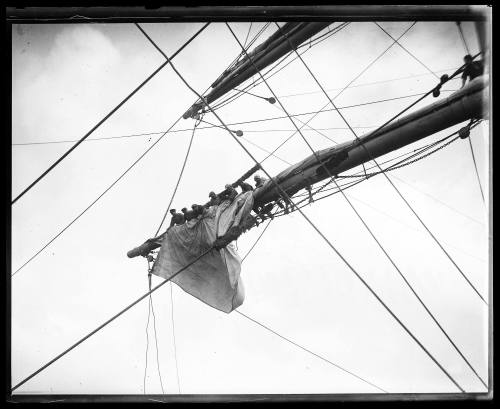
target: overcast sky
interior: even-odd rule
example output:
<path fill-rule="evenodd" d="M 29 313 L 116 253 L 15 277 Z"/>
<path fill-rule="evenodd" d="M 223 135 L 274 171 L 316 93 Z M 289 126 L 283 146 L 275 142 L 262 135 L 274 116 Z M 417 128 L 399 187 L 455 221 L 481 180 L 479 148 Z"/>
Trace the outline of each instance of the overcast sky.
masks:
<path fill-rule="evenodd" d="M 12 279 L 12 382 L 13 386 L 147 291 L 147 264 L 143 258 L 127 259 L 126 252 L 155 234 L 177 180 L 194 120 L 181 120 L 175 129 L 184 131 L 167 134 L 114 188 Z M 454 386 L 298 213 L 274 220 L 241 268 L 246 298 L 239 310 L 305 347 L 391 393 L 458 392 Z M 133 24 L 12 25 L 12 195 L 16 196 L 72 145 L 68 143 L 32 144 L 27 143 L 78 140 L 165 60 Z M 166 393 L 373 393 L 375 388 L 288 343 L 236 313 L 225 314 L 168 284 L 153 294 L 162 379 Z M 160 134 L 90 141 L 94 139 L 164 131 L 197 100 L 168 65 L 37 185 L 12 206 L 12 273 L 16 270 L 94 200 L 158 138 Z M 345 192 L 418 293 L 483 379 L 488 379 L 488 309 L 414 217 L 384 177 L 379 175 Z M 481 294 L 488 300 L 488 209 L 481 197 L 468 140 L 460 140 L 415 164 L 390 173 L 390 177 Z M 305 213 L 467 392 L 484 392 L 484 388 L 422 308 L 340 194 L 304 207 Z M 15 393 L 112 394 L 143 394 L 148 306 L 145 300 L 18 389 Z M 255 164 L 223 129 L 198 130 L 173 207 L 177 209 L 207 199 L 207 193 L 237 179 Z M 393 42 L 375 23 L 353 23 L 303 54 L 305 61 L 332 97 Z M 397 44 L 335 100 L 338 107 L 426 92 L 436 84 L 436 77 Z M 213 23 L 172 61 L 196 91 L 203 93 L 239 53 L 240 47 L 224 24 Z M 418 22 L 399 42 L 438 75 L 451 73 L 462 64 L 464 48 L 455 22 Z M 268 83 L 290 113 L 315 112 L 328 102 L 298 59 L 270 79 Z M 418 97 L 345 109 L 342 113 L 360 136 L 385 121 Z M 247 94 L 218 111 L 226 124 L 284 115 L 279 107 Z M 289 119 L 234 126 L 252 142 L 270 151 L 294 131 Z M 171 55 L 203 25 L 199 23 L 141 24 L 167 55 Z M 488 202 L 489 121 L 484 122 L 470 133 L 481 181 Z M 310 124 L 339 143 L 355 138 L 338 115 L 331 111 L 316 116 Z M 153 332 L 150 324 L 146 393 L 162 393 L 156 368 Z M 276 154 L 292 164 L 311 154 L 298 134 Z M 243 235 L 236 244 L 244 256 L 262 230 L 262 226 Z M 386 156 L 392 157 L 448 135 L 463 123 Z M 471 54 L 478 52 L 477 36 L 472 22 L 462 23 Z M 305 129 L 304 134 L 316 150 L 333 144 L 317 132 Z M 379 24 L 397 38 L 412 22 L 384 22 Z M 282 161 L 270 157 L 263 165 L 272 176 L 288 166 Z M 251 23 L 230 23 L 242 43 Z M 171 294 L 173 302 L 179 380 L 178 385 L 174 352 Z M 443 86 L 442 99 L 461 86 L 458 79 Z M 259 161 L 268 154 L 241 140 Z M 271 95 L 263 83 L 251 92 L 267 97 Z M 251 38 L 265 23 L 252 23 Z M 271 24 L 256 44 L 276 30 Z M 436 101 L 430 95 L 414 109 Z M 205 119 L 217 123 L 212 114 Z"/>

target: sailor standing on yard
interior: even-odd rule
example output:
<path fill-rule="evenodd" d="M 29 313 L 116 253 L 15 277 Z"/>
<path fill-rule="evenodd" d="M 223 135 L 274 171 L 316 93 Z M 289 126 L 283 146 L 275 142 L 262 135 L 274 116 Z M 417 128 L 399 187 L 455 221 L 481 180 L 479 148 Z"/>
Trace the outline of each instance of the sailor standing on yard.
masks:
<path fill-rule="evenodd" d="M 254 178 L 255 183 L 256 181 L 255 187 L 256 189 L 263 186 L 263 184 L 269 179 L 263 178 L 263 177 L 259 175 L 255 175 Z"/>
<path fill-rule="evenodd" d="M 220 199 L 217 194 L 214 193 L 216 192 L 211 191 L 209 194 L 210 201 L 206 204 L 206 207 L 215 206 L 219 205 L 221 200 Z"/>
<path fill-rule="evenodd" d="M 185 219 L 183 214 L 182 213 L 178 213 L 177 214 L 176 209 L 171 209 L 170 212 L 172 216 L 171 219 L 169 228 L 173 227 L 175 225 L 181 225 L 185 223 Z"/>
<path fill-rule="evenodd" d="M 232 202 L 238 194 L 238 193 L 234 187 L 230 184 L 227 184 L 226 183 L 224 192 L 221 195 L 221 199 L 224 200 L 229 200 Z"/>
<path fill-rule="evenodd" d="M 469 77 L 469 81 L 483 74 L 484 66 L 482 61 L 473 61 L 471 55 L 467 55 L 463 58 L 465 65 L 462 74 L 462 89 L 465 84 L 468 76 Z"/>

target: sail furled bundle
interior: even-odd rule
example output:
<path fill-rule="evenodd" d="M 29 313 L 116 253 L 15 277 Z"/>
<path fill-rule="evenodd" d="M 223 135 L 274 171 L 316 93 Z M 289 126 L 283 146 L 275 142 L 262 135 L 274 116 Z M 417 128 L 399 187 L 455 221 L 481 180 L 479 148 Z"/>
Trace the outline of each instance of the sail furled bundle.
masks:
<path fill-rule="evenodd" d="M 248 218 L 253 205 L 253 195 L 251 191 L 239 194 L 233 201 L 225 200 L 218 205 L 209 207 L 203 216 L 197 219 L 193 219 L 182 225 L 177 225 L 170 228 L 164 236 L 158 256 L 151 273 L 166 279 L 185 266 L 211 247 L 218 238 L 224 236 L 228 230 L 236 228 Z M 240 276 L 241 268 L 241 259 L 231 243 L 219 250 L 213 249 L 206 255 L 184 271 L 171 280 L 188 293 L 214 308 L 229 313 L 243 303 L 244 297 L 244 287 Z"/>

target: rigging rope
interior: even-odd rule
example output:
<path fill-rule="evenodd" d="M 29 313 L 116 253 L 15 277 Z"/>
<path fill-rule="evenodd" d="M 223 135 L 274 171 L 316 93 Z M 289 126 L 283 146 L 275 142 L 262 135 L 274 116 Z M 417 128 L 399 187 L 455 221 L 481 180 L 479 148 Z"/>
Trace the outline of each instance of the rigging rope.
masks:
<path fill-rule="evenodd" d="M 397 40 L 394 39 L 378 22 L 374 22 L 384 33 L 392 39 L 407 53 L 416 60 L 423 66 L 439 80 L 439 77 L 435 74 L 433 70 L 432 70 L 419 59 L 412 53 L 406 48 Z"/>
<path fill-rule="evenodd" d="M 331 99 L 334 100 L 337 98 L 353 83 L 384 55 L 396 42 L 393 42 L 380 54 L 373 60 L 357 75 L 343 88 Z M 274 153 L 279 149 L 298 132 L 295 131 L 283 142 L 275 149 L 271 152 Z M 316 117 L 318 113 L 325 109 L 330 103 L 330 101 L 326 104 L 310 118 L 306 121 L 306 125 Z M 402 38 L 417 22 L 413 22 L 401 35 L 398 39 Z M 304 126 L 304 125 L 299 128 L 301 130 Z M 262 162 L 268 158 L 266 157 Z"/>
<path fill-rule="evenodd" d="M 96 333 L 120 316 L 134 306 L 158 289 L 195 263 L 214 249 L 215 248 L 211 247 L 205 251 L 183 267 L 149 291 L 137 299 L 112 317 L 92 331 L 54 358 L 37 370 L 17 384 L 11 389 L 11 393 L 18 388 L 58 360 L 79 345 Z"/>
<path fill-rule="evenodd" d="M 339 252 L 316 226 L 300 209 L 298 209 L 301 214 L 307 221 L 325 241 L 329 246 L 342 260 L 389 313 L 401 326 L 433 361 L 450 379 L 460 391 L 465 392 L 439 363 L 425 347 L 415 336 L 381 299 L 365 280 L 357 272 Z M 221 119 L 216 112 L 212 112 L 223 126 L 224 126 L 231 136 L 242 148 L 253 161 L 257 164 L 259 163 L 230 130 Z M 186 86 L 189 89 L 210 109 L 208 102 L 196 91 L 190 86 L 184 78 L 177 70 L 171 62 L 170 66 Z M 261 166 L 262 170 L 283 196 L 285 198 L 290 201 L 293 208 L 294 204 L 288 195 L 276 182 L 274 178 Z M 149 36 L 142 28 L 139 24 L 135 23 L 138 28 L 159 52 L 168 60 L 168 57 Z M 228 24 L 229 23 L 225 23 L 228 28 L 241 47 L 241 44 Z"/>
<path fill-rule="evenodd" d="M 164 214 L 160 223 L 153 237 L 157 236 L 168 214 L 168 212 L 176 194 L 179 185 L 188 159 L 191 148 L 195 133 L 196 128 L 199 122 L 196 122 L 193 127 L 191 136 L 186 153 L 182 166 L 181 170 L 178 177 L 174 190 Z"/>
<path fill-rule="evenodd" d="M 277 332 L 269 327 L 252 318 L 247 315 L 236 309 L 234 311 L 249 320 L 257 324 L 265 329 L 270 332 L 276 335 L 280 338 L 305 351 L 320 359 L 333 366 L 353 376 L 383 392 L 388 393 L 387 391 L 368 381 L 353 373 L 323 357 L 302 346 Z M 242 264 L 255 247 L 273 220 L 270 218 L 268 222 L 254 243 L 242 259 Z"/>
<path fill-rule="evenodd" d="M 483 203 L 485 203 L 485 199 L 484 194 L 482 187 L 476 162 L 472 143 L 470 136 L 469 139 L 469 143 L 471 154 L 478 183 Z M 464 34 L 461 25 L 460 21 L 456 21 L 457 25 L 460 36 L 462 40 L 463 46 L 468 56 L 470 53 Z"/>
<path fill-rule="evenodd" d="M 425 310 L 458 353 L 481 382 L 488 390 L 488 387 L 484 381 L 479 375 L 448 334 L 435 317 L 433 313 L 431 312 L 397 265 L 395 263 L 369 227 L 350 201 L 331 174 L 327 167 L 323 165 L 324 170 L 325 169 L 353 210 L 382 251 L 394 267 L 400 276 Z M 298 57 L 325 95 L 329 100 L 333 107 L 335 107 L 333 102 L 303 59 L 298 54 Z M 322 164 L 317 154 L 304 137 L 299 131 L 300 134 L 308 146 L 315 156 L 319 164 Z M 348 122 L 338 110 L 337 111 L 359 142 L 359 138 L 355 132 L 350 126 Z M 456 138 L 418 159 L 421 159 L 448 145 L 459 137 L 457 136 Z M 383 174 L 384 171 L 372 156 L 371 158 L 373 161 L 379 168 Z M 292 46 L 286 32 L 284 35 L 291 46 Z M 365 178 L 367 177 L 365 168 L 363 167 Z M 392 169 L 397 169 L 399 166 L 393 166 Z M 379 26 L 385 32 L 392 38 L 383 28 Z M 415 160 L 407 163 L 406 165 L 414 162 Z M 281 30 L 277 22 L 275 23 L 278 27 Z M 458 385 L 455 380 L 454 382 L 457 387 Z M 368 154 L 368 150 L 365 147 L 365 149 Z M 452 381 L 454 380 L 449 376 Z M 292 122 L 294 121 L 290 118 Z"/>
<path fill-rule="evenodd" d="M 103 140 L 118 139 L 145 136 L 158 135 L 164 133 L 174 133 L 192 131 L 192 128 L 184 128 L 182 129 L 125 135 L 88 139 L 84 142 Z M 424 95 L 424 93 L 416 93 L 395 97 L 343 106 L 338 106 L 337 109 L 341 110 L 382 103 Z M 288 117 L 284 115 L 253 120 L 228 123 L 228 126 L 240 125 L 285 119 Z M 21 143 L 14 143 L 10 146 L 42 145 L 47 144 L 54 144 L 75 142 L 75 140 L 64 140 L 60 141 L 48 141 Z M 289 115 L 292 117 L 302 116 L 329 112 L 335 110 L 332 108 L 325 108 L 321 110 L 299 113 Z M 245 132 L 284 132 L 295 131 L 293 130 L 282 129 L 284 130 L 245 130 Z M 346 129 L 350 129 L 345 127 L 331 127 L 327 128 L 321 128 L 311 129 L 316 131 L 319 130 Z M 199 127 L 196 129 L 201 130 L 210 129 L 214 127 L 220 127 L 219 125 L 209 124 L 212 126 Z M 369 128 L 376 128 L 376 126 L 353 126 L 352 128 L 368 129 Z M 441 92 L 452 92 L 452 90 L 441 90 Z"/>
<path fill-rule="evenodd" d="M 180 384 L 180 380 L 178 368 L 177 349 L 176 345 L 175 328 L 174 310 L 173 293 L 173 286 L 171 282 L 170 283 L 170 290 L 171 312 L 171 316 L 172 328 L 173 340 L 174 352 L 175 364 L 177 381 L 178 391 L 179 395 L 181 393 Z"/>
<path fill-rule="evenodd" d="M 160 370 L 159 359 L 159 350 L 157 341 L 156 320 L 154 310 L 154 306 L 151 293 L 149 294 L 148 311 L 148 315 L 146 327 L 146 347 L 145 366 L 143 384 L 143 390 L 145 395 L 146 391 L 146 379 L 148 358 L 149 340 L 149 336 L 148 331 L 151 311 L 153 316 L 153 322 L 154 334 L 156 350 L 156 357 L 157 369 L 159 377 L 162 393 L 165 394 Z M 151 268 L 149 259 L 147 259 L 148 267 L 148 274 L 147 278 L 149 291 L 151 291 Z"/>
<path fill-rule="evenodd" d="M 456 268 L 469 285 L 487 306 L 488 304 L 479 292 L 464 273 L 437 239 L 428 228 L 413 208 L 400 192 L 388 176 L 387 176 L 361 140 L 360 140 L 355 132 L 350 128 L 356 138 L 370 158 L 377 166 L 402 199 L 428 232 L 441 249 Z M 376 134 L 381 129 L 405 112 L 411 107 L 431 93 L 434 90 L 431 90 L 397 115 L 372 132 L 372 136 Z M 331 104 L 335 107 L 333 102 L 321 86 L 300 56 L 299 57 L 329 100 Z M 448 81 L 459 73 L 460 69 L 440 83 L 443 84 Z M 349 125 L 339 110 L 337 111 L 347 125 L 350 127 Z M 315 153 L 308 143 L 306 142 L 311 149 Z M 478 54 L 473 58 L 476 58 Z"/>
<path fill-rule="evenodd" d="M 110 117 L 151 79 L 166 66 L 169 62 L 164 62 L 145 80 L 137 87 L 102 119 L 73 146 L 60 157 L 34 181 L 18 195 L 15 198 L 10 204 L 13 204 L 33 187 L 75 149 L 102 124 Z M 198 36 L 210 23 L 209 21 L 201 28 L 172 55 L 171 60 L 178 54 Z"/>
<path fill-rule="evenodd" d="M 269 79 L 281 71 L 285 68 L 291 63 L 296 60 L 296 57 L 291 60 L 281 67 L 274 72 L 271 72 L 274 70 L 292 54 L 290 51 L 289 53 L 279 59 L 278 62 L 263 74 L 265 78 L 269 73 L 268 79 Z M 236 94 L 230 95 L 221 101 L 218 102 L 212 106 L 212 109 L 216 109 L 220 108 L 233 101 L 242 95 L 237 93 Z M 349 22 L 347 23 L 343 23 L 333 29 L 330 33 L 325 33 L 329 35 L 313 44 L 313 46 L 320 43 L 324 41 L 333 35 L 337 33 L 350 24 Z M 253 88 L 261 84 L 263 82 L 260 80 L 255 80 L 251 83 L 244 87 L 245 90 Z M 303 54 L 311 48 L 308 48 L 301 53 Z M 302 49 L 302 46 L 297 47 Z"/>
<path fill-rule="evenodd" d="M 395 264 L 386 251 L 364 221 L 342 190 L 340 190 L 354 211 L 366 228 L 370 233 L 379 246 L 384 253 L 403 278 L 404 277 L 397 266 Z M 417 341 L 428 355 L 442 370 L 455 385 L 463 392 L 465 392 L 452 376 L 447 372 L 427 350 Z M 323 91 L 329 100 L 333 107 L 335 107 L 333 102 L 328 95 L 324 90 L 321 85 L 300 56 L 298 57 L 303 63 L 306 68 L 318 85 Z M 323 164 L 322 163 L 314 150 L 310 145 L 306 139 L 301 133 L 297 127 L 297 131 L 300 134 L 304 141 L 308 146 L 315 156 L 319 164 Z M 228 23 L 225 25 L 230 29 L 231 33 L 241 47 L 241 44 L 237 38 L 235 34 L 231 29 Z M 326 166 L 323 166 L 332 180 L 338 185 Z M 349 123 L 345 119 L 339 111 L 337 111 L 344 121 L 346 125 L 350 127 Z M 263 79 L 267 86 L 270 92 L 276 97 L 273 91 L 264 79 Z M 285 37 L 289 43 L 292 48 L 293 48 L 290 42 L 286 33 L 285 32 Z M 287 112 L 283 105 L 278 101 L 286 114 Z M 296 128 L 297 126 L 290 116 L 290 120 Z M 415 336 L 407 330 L 408 333 L 416 340 Z M 395 317 L 391 310 L 387 307 L 386 307 L 389 312 Z M 353 133 L 357 139 L 356 133 L 350 128 Z M 257 69 L 254 64 L 254 69 L 261 73 Z M 406 330 L 406 327 L 398 320 L 403 326 Z M 278 27 L 280 29 L 279 25 L 275 23 Z M 381 301 L 380 298 L 376 297 Z M 173 66 L 171 67 L 175 70 Z M 386 305 L 382 303 L 384 306 Z"/>
<path fill-rule="evenodd" d="M 365 145 L 358 137 L 354 130 L 350 126 L 340 111 L 337 110 L 338 113 L 352 132 L 362 148 L 363 148 L 370 158 L 377 166 L 402 199 L 425 228 L 431 236 L 469 285 L 476 293 L 486 305 L 488 305 L 486 301 L 464 273 L 437 239 L 428 228 L 409 203 L 403 196 L 387 175 L 384 172 L 377 162 L 373 157 Z M 297 52 L 298 57 L 303 63 L 306 68 L 326 96 L 333 107 L 335 106 L 332 100 L 318 81 L 301 57 Z M 402 111 L 397 115 L 372 132 L 372 136 L 376 134 L 381 129 L 405 112 L 411 107 L 415 105 L 416 101 L 407 108 Z M 448 78 L 441 81 L 441 85 L 448 81 L 459 73 L 460 69 Z M 306 143 L 313 152 L 313 153 L 317 158 L 316 153 L 302 135 L 299 128 L 297 128 L 297 132 L 299 132 Z M 417 100 L 418 102 L 434 91 L 432 90 Z M 425 66 L 418 58 L 414 57 L 416 59 Z M 292 119 L 290 118 L 295 127 L 296 126 Z M 284 34 L 288 41 L 288 37 Z M 393 40 L 397 43 L 398 40 Z M 319 163 L 321 162 L 317 157 Z M 473 58 L 476 58 L 478 54 Z"/>
<path fill-rule="evenodd" d="M 275 331 L 269 327 L 265 325 L 253 318 L 243 313 L 238 310 L 233 310 L 237 313 L 243 317 L 262 327 L 268 331 L 274 334 L 280 338 L 305 351 L 335 367 L 351 375 L 364 382 L 381 391 L 385 393 L 390 393 L 385 390 L 365 379 L 344 368 L 325 358 L 306 348 L 284 336 Z"/>

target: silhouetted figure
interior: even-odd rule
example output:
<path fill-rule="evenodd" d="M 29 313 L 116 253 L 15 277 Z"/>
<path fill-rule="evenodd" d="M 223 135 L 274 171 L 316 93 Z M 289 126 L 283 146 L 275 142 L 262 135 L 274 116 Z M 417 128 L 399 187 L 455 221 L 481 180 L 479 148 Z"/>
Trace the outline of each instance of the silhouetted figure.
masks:
<path fill-rule="evenodd" d="M 193 219 L 194 216 L 192 211 L 188 211 L 188 209 L 186 208 L 182 208 L 181 211 L 183 212 L 184 216 L 184 217 L 186 221 L 187 222 Z"/>
<path fill-rule="evenodd" d="M 172 216 L 171 219 L 169 228 L 173 227 L 175 225 L 181 225 L 185 223 L 185 218 L 183 214 L 182 213 L 178 213 L 177 214 L 176 209 L 171 209 L 170 212 Z"/>
<path fill-rule="evenodd" d="M 462 87 L 464 87 L 468 76 L 469 81 L 477 77 L 482 75 L 484 70 L 484 66 L 482 61 L 474 61 L 470 55 L 465 55 L 463 61 L 464 59 L 465 66 L 462 73 Z"/>

